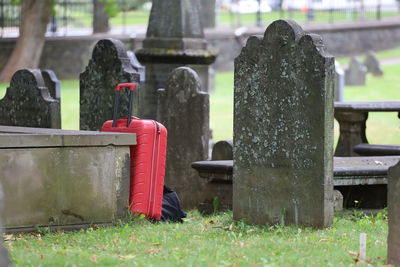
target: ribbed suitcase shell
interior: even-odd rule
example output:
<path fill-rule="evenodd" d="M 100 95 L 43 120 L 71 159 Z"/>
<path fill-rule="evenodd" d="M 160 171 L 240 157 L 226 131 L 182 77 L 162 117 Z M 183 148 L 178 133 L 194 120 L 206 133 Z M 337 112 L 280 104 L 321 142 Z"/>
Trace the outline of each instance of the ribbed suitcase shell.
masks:
<path fill-rule="evenodd" d="M 111 132 L 136 133 L 137 137 L 137 146 L 130 146 L 131 158 L 131 174 L 130 197 L 130 210 L 135 213 L 147 215 L 146 217 L 158 220 L 161 218 L 161 214 L 166 157 L 167 131 L 163 125 L 153 120 L 142 120 L 133 117 L 129 127 L 127 127 L 127 118 L 122 119 L 118 119 L 116 127 L 112 127 L 113 121 L 111 120 L 104 123 L 100 131 Z"/>

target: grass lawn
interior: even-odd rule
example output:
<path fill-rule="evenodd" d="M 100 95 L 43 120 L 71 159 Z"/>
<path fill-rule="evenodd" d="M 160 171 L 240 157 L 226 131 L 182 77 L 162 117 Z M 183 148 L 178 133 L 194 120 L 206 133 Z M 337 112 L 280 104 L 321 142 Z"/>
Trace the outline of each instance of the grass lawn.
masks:
<path fill-rule="evenodd" d="M 232 139 L 233 117 L 233 72 L 225 72 L 216 74 L 216 90 L 211 93 L 210 98 L 210 124 L 213 131 L 213 139 L 217 141 L 220 140 Z M 347 86 L 345 89 L 345 101 L 400 100 L 400 65 L 392 65 L 383 67 L 385 73 L 383 77 L 375 77 L 369 74 L 367 77 L 367 84 L 365 87 L 355 86 Z M 400 144 L 400 124 L 396 113 L 371 113 L 367 122 L 367 137 L 371 143 L 378 144 Z M 79 129 L 79 80 L 62 80 L 62 99 L 61 103 L 62 117 L 62 129 Z M 6 84 L 0 84 L 0 97 L 4 96 Z M 335 122 L 335 141 L 338 137 L 338 126 Z M 400 52 L 400 48 L 396 50 Z"/>
<path fill-rule="evenodd" d="M 205 217 L 194 211 L 190 211 L 184 224 L 163 223 L 153 224 L 138 217 L 132 217 L 111 227 L 99 227 L 94 225 L 88 229 L 74 232 L 59 232 L 51 233 L 41 228 L 37 233 L 10 235 L 5 235 L 7 244 L 14 266 L 353 266 L 357 261 L 357 254 L 360 233 L 367 233 L 367 262 L 363 265 L 374 266 L 381 266 L 385 263 L 386 255 L 387 224 L 386 211 L 381 212 L 374 216 L 367 216 L 356 211 L 336 214 L 333 226 L 323 230 L 290 226 L 250 226 L 242 222 L 234 222 L 230 212 Z M 233 72 L 216 74 L 216 89 L 211 95 L 211 125 L 214 130 L 214 140 L 232 139 Z M 384 66 L 385 75 L 381 77 L 368 76 L 366 87 L 345 87 L 345 101 L 382 100 L 400 100 L 400 65 Z M 393 143 L 400 144 L 400 124 L 396 113 L 372 114 L 368 122 L 368 137 L 372 143 Z M 62 81 L 62 128 L 67 129 L 77 129 L 79 125 L 79 84 L 77 80 Z M 6 84 L 0 84 L 0 98 L 4 95 Z"/>
<path fill-rule="evenodd" d="M 328 11 L 314 11 L 314 20 L 310 22 L 307 19 L 306 14 L 300 11 L 294 11 L 290 14 L 286 11 L 281 13 L 280 11 L 274 11 L 261 14 L 261 20 L 264 25 L 266 25 L 275 20 L 280 19 L 288 19 L 290 18 L 295 20 L 302 24 L 303 23 L 313 24 L 337 22 L 349 22 L 359 20 L 354 13 L 347 13 L 344 11 L 337 11 L 332 14 Z M 116 17 L 110 19 L 110 23 L 112 26 L 131 25 L 147 25 L 149 16 L 149 11 L 142 11 L 119 12 Z M 243 14 L 237 15 L 221 9 L 217 11 L 217 19 L 216 17 L 217 24 L 228 25 L 235 25 L 239 22 L 244 25 L 256 24 L 256 13 L 248 14 Z M 398 12 L 388 12 L 386 11 L 381 13 L 383 18 L 399 17 L 400 15 Z M 365 12 L 365 19 L 376 20 L 376 13 L 374 9 L 370 12 Z"/>
<path fill-rule="evenodd" d="M 242 222 L 233 222 L 231 212 L 204 217 L 196 212 L 191 212 L 183 224 L 167 223 L 152 224 L 143 219 L 133 218 L 127 222 L 119 223 L 114 227 L 94 227 L 76 232 L 62 232 L 50 233 L 43 230 L 36 234 L 6 235 L 6 243 L 15 266 L 354 266 L 357 260 L 360 233 L 367 233 L 367 266 L 381 266 L 385 263 L 387 246 L 387 219 L 384 211 L 374 216 L 366 216 L 358 212 L 336 215 L 332 226 L 323 230 L 290 226 L 249 226 Z"/>
<path fill-rule="evenodd" d="M 233 73 L 229 72 L 216 74 L 216 89 L 211 95 L 211 127 L 213 130 L 213 136 L 214 140 L 232 139 L 233 115 Z M 390 100 L 400 100 L 400 65 L 393 65 L 389 66 L 384 66 L 384 77 L 375 77 L 369 74 L 367 76 L 367 84 L 365 87 L 357 86 L 346 86 L 344 97 L 345 101 L 367 101 Z M 367 124 L 367 137 L 371 143 L 378 144 L 400 144 L 400 122 L 396 113 L 380 113 L 376 112 L 370 114 Z M 338 126 L 335 122 L 335 141 L 338 137 Z M 400 49 L 398 49 L 399 55 L 400 57 Z"/>

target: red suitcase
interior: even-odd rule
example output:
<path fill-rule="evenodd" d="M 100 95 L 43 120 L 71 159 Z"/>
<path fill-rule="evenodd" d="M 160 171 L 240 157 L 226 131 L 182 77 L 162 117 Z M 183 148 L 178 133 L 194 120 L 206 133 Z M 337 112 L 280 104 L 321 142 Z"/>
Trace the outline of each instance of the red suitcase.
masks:
<path fill-rule="evenodd" d="M 153 120 L 142 120 L 131 116 L 132 106 L 132 93 L 136 88 L 136 84 L 130 83 L 120 83 L 116 88 L 113 116 L 113 120 L 106 121 L 100 131 L 109 132 L 136 133 L 137 137 L 137 146 L 130 146 L 131 160 L 130 209 L 133 213 L 146 215 L 146 217 L 159 220 L 161 215 L 166 156 L 167 130 L 163 125 Z M 120 89 L 128 86 L 130 90 L 129 100 L 128 117 L 121 119 L 117 119 L 119 105 Z"/>

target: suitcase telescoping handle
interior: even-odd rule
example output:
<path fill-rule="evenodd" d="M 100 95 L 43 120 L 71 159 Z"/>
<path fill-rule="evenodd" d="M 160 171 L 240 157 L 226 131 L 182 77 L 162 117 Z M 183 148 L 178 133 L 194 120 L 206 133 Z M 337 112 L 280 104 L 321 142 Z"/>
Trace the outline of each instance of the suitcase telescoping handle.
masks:
<path fill-rule="evenodd" d="M 131 121 L 132 111 L 132 102 L 133 92 L 136 88 L 138 86 L 134 83 L 121 83 L 116 86 L 113 113 L 113 122 L 112 127 L 116 127 L 117 125 L 117 118 L 119 109 L 120 91 L 123 88 L 129 88 L 130 90 L 129 97 L 128 116 L 127 123 L 127 127 L 129 127 Z"/>

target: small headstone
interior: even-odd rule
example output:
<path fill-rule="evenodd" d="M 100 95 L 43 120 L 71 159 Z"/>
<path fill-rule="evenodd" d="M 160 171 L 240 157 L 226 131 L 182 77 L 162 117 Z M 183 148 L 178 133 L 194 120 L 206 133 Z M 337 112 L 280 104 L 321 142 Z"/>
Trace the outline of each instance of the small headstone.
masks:
<path fill-rule="evenodd" d="M 375 76 L 381 76 L 383 75 L 383 71 L 379 62 L 375 54 L 371 51 L 369 51 L 366 56 L 364 63 L 364 64 L 366 67 L 368 72 L 372 73 Z"/>
<path fill-rule="evenodd" d="M 231 140 L 221 140 L 223 141 L 219 141 L 213 146 L 211 160 L 232 160 L 233 158 L 233 141 Z"/>
<path fill-rule="evenodd" d="M 366 83 L 366 77 L 367 69 L 357 58 L 353 57 L 352 57 L 348 68 L 345 72 L 345 84 L 348 85 L 364 86 Z"/>
<path fill-rule="evenodd" d="M 400 162 L 394 166 L 389 169 L 388 174 L 388 232 L 389 230 L 388 239 L 388 264 L 392 264 L 396 266 L 400 266 Z"/>
<path fill-rule="evenodd" d="M 209 94 L 201 91 L 201 83 L 197 73 L 187 67 L 181 67 L 172 71 L 167 80 L 165 89 L 159 89 L 158 110 L 158 115 L 159 120 L 168 130 L 168 139 L 165 184 L 176 190 L 185 208 L 194 208 L 212 193 L 206 190 L 206 183 L 203 179 L 199 179 L 196 171 L 191 168 L 191 163 L 200 160 L 206 160 L 208 156 L 209 134 Z"/>
<path fill-rule="evenodd" d="M 251 224 L 293 224 L 317 227 L 327 227 L 332 223 L 333 217 L 333 97 L 334 75 L 334 58 L 327 54 L 321 36 L 306 33 L 294 21 L 279 20 L 272 23 L 267 29 L 263 38 L 254 36 L 249 38 L 241 53 L 235 60 L 234 105 L 234 158 L 233 181 L 233 215 L 235 220 L 244 220 Z"/>
<path fill-rule="evenodd" d="M 345 72 L 341 66 L 339 62 L 335 61 L 335 76 L 334 93 L 334 97 L 335 101 L 342 101 L 344 100 L 344 96 L 345 78 Z"/>
<path fill-rule="evenodd" d="M 10 84 L 3 99 L 0 100 L 0 125 L 17 126 L 44 128 L 61 128 L 61 124 L 60 101 L 51 97 L 49 90 L 46 86 L 40 70 L 36 69 L 29 70 L 27 69 L 23 69 L 17 71 L 13 76 Z"/>
<path fill-rule="evenodd" d="M 104 122 L 112 118 L 115 88 L 118 83 L 130 83 L 132 82 L 139 83 L 140 80 L 139 75 L 133 68 L 130 60 L 128 57 L 126 47 L 121 41 L 113 39 L 105 39 L 98 41 L 93 50 L 93 53 L 88 65 L 85 70 L 80 76 L 80 129 L 85 130 L 99 130 Z M 128 94 L 127 90 L 121 91 L 119 118 L 126 117 L 128 113 Z M 135 91 L 134 98 L 133 114 L 137 114 L 137 96 Z"/>
<path fill-rule="evenodd" d="M 61 85 L 60 80 L 56 77 L 55 72 L 49 69 L 46 69 L 41 72 L 44 80 L 45 86 L 47 87 L 52 98 L 59 100 L 60 100 L 61 96 Z"/>
<path fill-rule="evenodd" d="M 343 209 L 343 196 L 339 190 L 334 190 L 334 211 L 342 211 Z"/>

